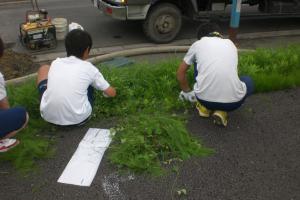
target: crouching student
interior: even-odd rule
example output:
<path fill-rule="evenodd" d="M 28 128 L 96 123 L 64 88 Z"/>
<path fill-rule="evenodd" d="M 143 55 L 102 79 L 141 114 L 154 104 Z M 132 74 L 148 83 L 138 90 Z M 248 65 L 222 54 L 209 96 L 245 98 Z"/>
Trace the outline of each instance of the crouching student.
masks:
<path fill-rule="evenodd" d="M 219 26 L 208 23 L 199 27 L 198 32 L 198 40 L 192 44 L 179 67 L 177 72 L 177 76 L 183 95 L 187 96 L 191 95 L 191 90 L 187 81 L 186 73 L 190 65 L 194 65 L 195 81 L 194 88 L 194 94 L 197 100 L 196 108 L 197 108 L 201 117 L 209 117 L 211 114 L 214 119 L 214 122 L 220 125 L 227 126 L 227 112 L 232 111 L 240 107 L 248 96 L 254 92 L 254 85 L 252 79 L 246 76 L 238 78 L 238 54 L 237 49 L 231 40 L 223 38 L 219 31 Z"/>
<path fill-rule="evenodd" d="M 1 72 L 0 73 L 0 152 L 5 152 L 9 150 L 19 144 L 18 140 L 13 138 L 16 134 L 16 133 L 22 129 L 27 125 L 29 118 L 28 114 L 24 108 L 22 107 L 17 107 L 11 108 L 8 101 L 5 85 L 5 81 Z M 0 37 L 0 59 L 3 55 L 4 51 L 4 45 L 2 40 Z"/>
<path fill-rule="evenodd" d="M 89 62 L 85 61 L 88 57 L 92 44 L 91 36 L 85 31 L 76 28 L 67 34 L 65 40 L 65 46 L 67 54 L 67 57 L 63 58 L 58 58 L 52 62 L 50 66 L 46 65 L 41 66 L 38 72 L 37 84 L 40 97 L 40 111 L 43 119 L 51 123 L 58 125 L 79 125 L 88 120 L 91 115 L 94 98 L 94 88 L 103 91 L 104 95 L 110 97 L 114 97 L 116 93 L 115 89 L 108 83 L 98 69 L 94 65 Z"/>

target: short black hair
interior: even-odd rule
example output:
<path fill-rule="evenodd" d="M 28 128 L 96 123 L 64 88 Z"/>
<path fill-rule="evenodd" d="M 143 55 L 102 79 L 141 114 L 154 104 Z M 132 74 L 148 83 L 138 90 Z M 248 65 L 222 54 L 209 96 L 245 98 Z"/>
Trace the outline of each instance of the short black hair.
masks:
<path fill-rule="evenodd" d="M 208 23 L 201 24 L 198 28 L 197 34 L 197 38 L 200 39 L 203 37 L 207 36 L 211 33 L 216 32 L 220 32 L 220 30 L 221 30 L 219 26 L 215 23 L 208 22 Z"/>
<path fill-rule="evenodd" d="M 0 36 L 0 57 L 2 57 L 4 53 L 4 44 Z"/>
<path fill-rule="evenodd" d="M 83 30 L 79 29 L 74 29 L 67 34 L 65 38 L 65 46 L 67 54 L 67 56 L 75 56 L 78 58 L 82 58 L 85 50 L 88 48 L 89 48 L 89 52 L 92 47 L 92 39 L 89 33 Z"/>

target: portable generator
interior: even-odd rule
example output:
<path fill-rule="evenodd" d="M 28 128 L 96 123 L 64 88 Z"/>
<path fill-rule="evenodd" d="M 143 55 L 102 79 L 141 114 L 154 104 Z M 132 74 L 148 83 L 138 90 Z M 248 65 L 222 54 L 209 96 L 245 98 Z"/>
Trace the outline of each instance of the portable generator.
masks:
<path fill-rule="evenodd" d="M 24 46 L 31 50 L 40 50 L 43 48 L 55 48 L 57 44 L 56 35 L 56 29 L 54 25 L 52 24 L 51 20 L 48 16 L 48 12 L 44 9 L 39 9 L 36 0 L 35 2 L 35 6 L 32 0 L 31 3 L 32 1 L 33 10 L 29 11 L 26 12 L 26 22 L 20 24 L 19 28 L 20 32 L 20 40 L 23 46 Z"/>

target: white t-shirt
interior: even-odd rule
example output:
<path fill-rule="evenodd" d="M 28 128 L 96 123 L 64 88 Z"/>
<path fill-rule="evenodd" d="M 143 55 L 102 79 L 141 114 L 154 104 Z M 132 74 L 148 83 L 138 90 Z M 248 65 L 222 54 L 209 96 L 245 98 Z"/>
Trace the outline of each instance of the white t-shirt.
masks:
<path fill-rule="evenodd" d="M 89 101 L 88 102 L 87 90 L 90 85 L 99 90 L 106 90 L 110 86 L 96 67 L 89 62 L 77 58 L 73 56 L 63 58 L 58 58 L 52 62 L 48 75 L 48 83 L 47 88 L 42 97 L 40 107 L 41 116 L 47 121 L 59 125 L 68 125 L 77 124 L 83 121 L 89 117 L 92 111 L 92 108 Z"/>
<path fill-rule="evenodd" d="M 3 76 L 1 72 L 0 73 L 0 101 L 4 99 L 7 95 L 5 85 L 5 81 Z"/>
<path fill-rule="evenodd" d="M 190 48 L 184 58 L 184 62 L 189 65 L 194 65 L 192 64 L 197 63 L 197 68 L 198 74 L 196 78 L 196 82 L 194 85 L 194 90 L 196 95 L 199 99 L 212 102 L 225 103 L 231 103 L 240 101 L 244 97 L 246 93 L 246 84 L 239 80 L 237 67 L 238 63 L 238 55 L 237 50 L 234 44 L 228 39 L 224 39 L 217 37 L 204 37 L 192 44 Z"/>

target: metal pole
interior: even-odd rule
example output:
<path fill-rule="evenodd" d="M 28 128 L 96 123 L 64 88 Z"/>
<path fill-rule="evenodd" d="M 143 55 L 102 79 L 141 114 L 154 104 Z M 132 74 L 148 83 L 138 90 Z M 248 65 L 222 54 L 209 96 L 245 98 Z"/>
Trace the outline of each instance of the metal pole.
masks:
<path fill-rule="evenodd" d="M 240 17 L 241 8 L 241 4 L 242 0 L 232 0 L 231 18 L 230 23 L 229 33 L 229 37 L 235 44 L 237 41 L 237 31 L 239 27 Z"/>

